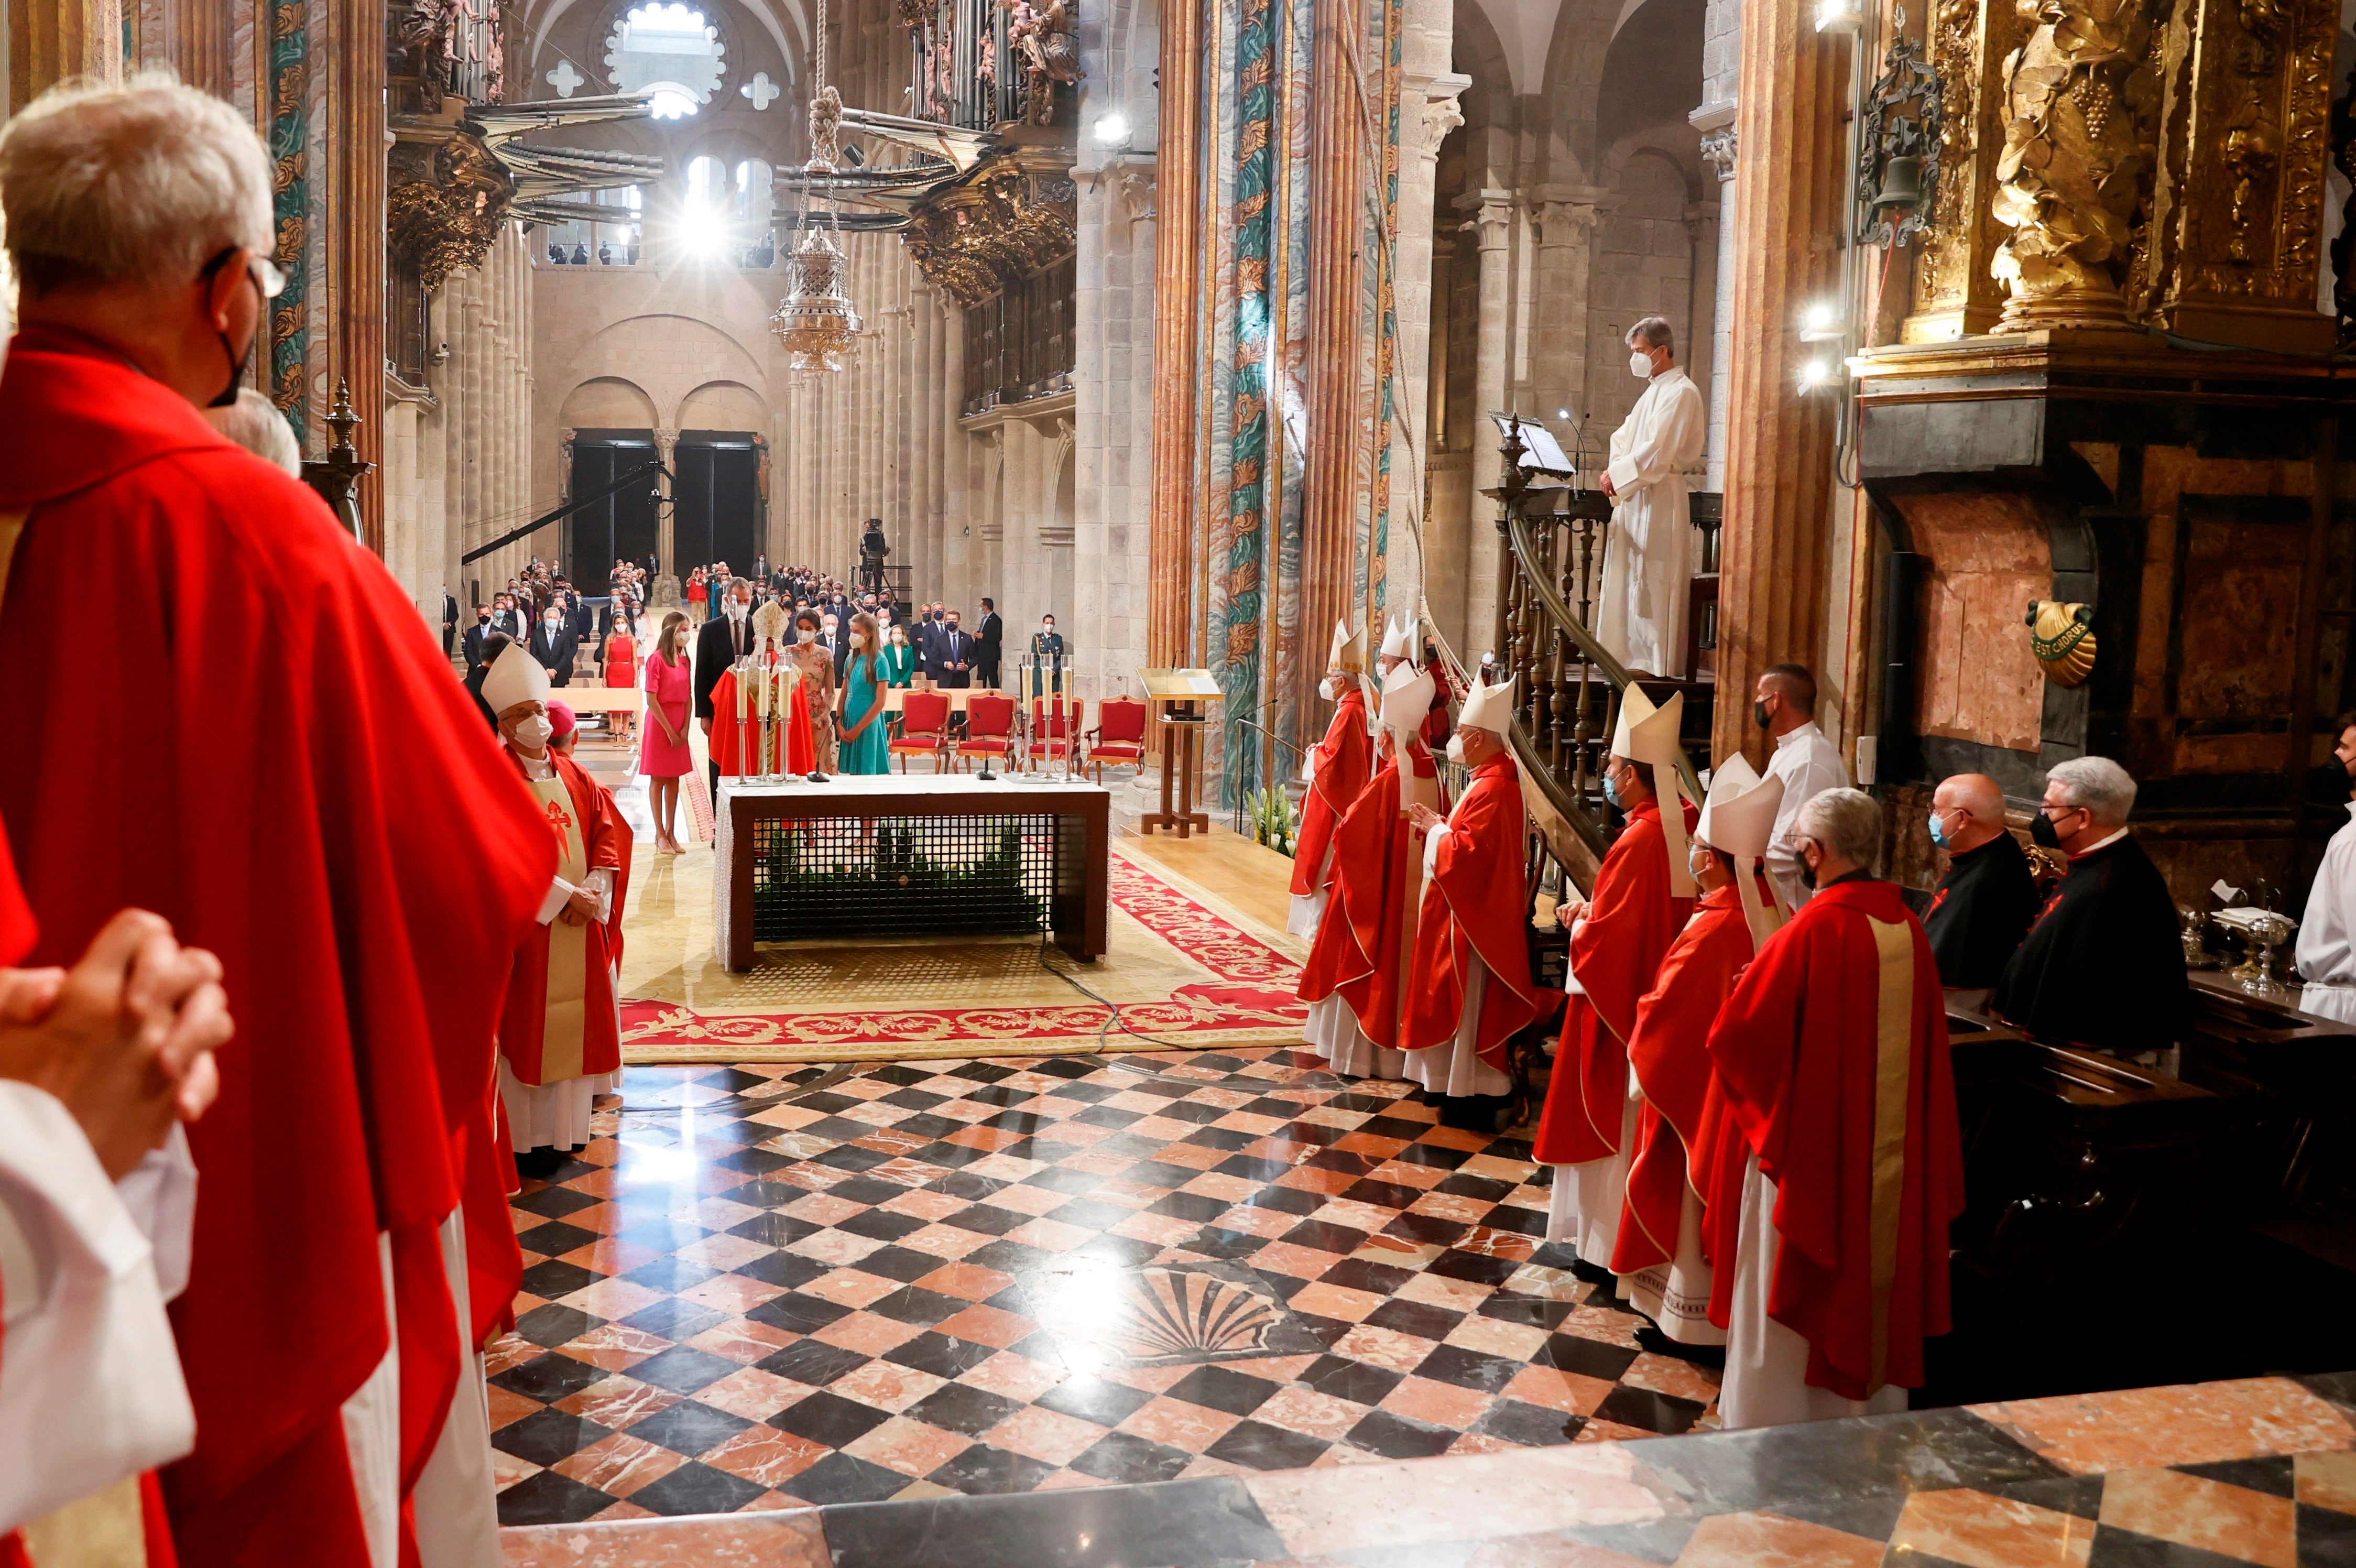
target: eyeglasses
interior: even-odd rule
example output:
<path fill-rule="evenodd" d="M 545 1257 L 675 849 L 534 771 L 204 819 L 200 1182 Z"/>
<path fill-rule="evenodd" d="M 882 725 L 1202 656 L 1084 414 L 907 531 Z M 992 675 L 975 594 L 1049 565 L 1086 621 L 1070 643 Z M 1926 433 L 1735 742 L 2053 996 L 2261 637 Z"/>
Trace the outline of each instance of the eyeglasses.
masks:
<path fill-rule="evenodd" d="M 248 251 L 248 273 L 264 299 L 275 299 L 287 286 L 287 279 L 280 268 L 268 257 Z M 232 245 L 219 252 L 201 268 L 198 276 L 208 282 L 244 248 Z"/>

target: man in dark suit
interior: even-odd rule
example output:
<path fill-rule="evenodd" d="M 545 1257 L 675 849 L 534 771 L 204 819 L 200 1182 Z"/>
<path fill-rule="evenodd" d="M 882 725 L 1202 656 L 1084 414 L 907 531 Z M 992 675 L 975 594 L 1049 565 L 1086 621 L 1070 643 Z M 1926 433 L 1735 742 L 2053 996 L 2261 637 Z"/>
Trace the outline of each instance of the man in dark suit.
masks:
<path fill-rule="evenodd" d="M 1001 618 L 995 610 L 993 600 L 988 596 L 980 600 L 983 613 L 976 631 L 974 666 L 978 684 L 994 689 L 999 685 L 1003 628 Z"/>
<path fill-rule="evenodd" d="M 491 612 L 487 607 L 477 606 L 477 623 L 468 628 L 460 642 L 467 669 L 471 672 L 484 662 L 482 650 L 486 639 L 494 634 L 491 623 Z"/>
<path fill-rule="evenodd" d="M 819 643 L 825 648 L 833 665 L 838 687 L 842 683 L 849 649 L 849 635 L 846 617 L 840 617 L 830 611 L 822 616 Z"/>
<path fill-rule="evenodd" d="M 569 686 L 579 639 L 560 607 L 552 602 L 533 629 L 528 651 L 549 671 L 551 685 L 560 687 Z"/>
<path fill-rule="evenodd" d="M 976 650 L 974 637 L 961 629 L 958 611 L 949 611 L 934 644 L 937 672 L 934 678 L 944 687 L 963 689 L 972 684 L 971 667 Z"/>
<path fill-rule="evenodd" d="M 740 657 L 748 656 L 755 650 L 756 636 L 750 623 L 754 585 L 747 579 L 732 580 L 721 602 L 720 612 L 710 617 L 697 633 L 692 671 L 693 710 L 707 737 L 711 734 L 714 714 L 712 693 L 722 674 Z M 718 793 L 718 768 L 707 758 L 707 768 L 714 800 Z"/>
<path fill-rule="evenodd" d="M 452 654 L 459 616 L 459 608 L 456 599 L 444 588 L 443 595 L 443 645 L 445 660 Z"/>

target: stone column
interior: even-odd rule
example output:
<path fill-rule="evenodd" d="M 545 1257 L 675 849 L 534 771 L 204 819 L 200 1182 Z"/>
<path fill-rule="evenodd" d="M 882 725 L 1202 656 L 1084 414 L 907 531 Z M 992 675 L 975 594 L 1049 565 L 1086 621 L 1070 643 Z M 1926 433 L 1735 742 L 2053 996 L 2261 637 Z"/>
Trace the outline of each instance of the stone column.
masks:
<path fill-rule="evenodd" d="M 44 0 L 40 3 L 12 5 L 8 9 L 8 110 L 21 108 L 45 89 L 65 80 L 84 75 L 119 81 L 123 73 L 123 12 L 122 0 Z"/>
<path fill-rule="evenodd" d="M 1435 300 L 1433 215 L 1437 152 L 1450 131 L 1464 123 L 1457 99 L 1471 84 L 1471 77 L 1450 71 L 1421 73 L 1410 70 L 1403 78 L 1401 122 L 1405 131 L 1398 176 L 1396 279 L 1394 288 L 1397 341 L 1393 371 L 1396 424 L 1407 432 L 1405 461 L 1395 452 L 1390 482 L 1387 578 L 1391 585 L 1387 602 L 1396 608 L 1410 608 L 1424 600 L 1432 578 L 1408 519 L 1422 517 L 1430 434 L 1427 421 L 1434 310 L 1445 311 L 1445 299 Z M 1440 65 L 1447 62 L 1448 33 L 1410 25 L 1406 35 L 1410 48 L 1428 56 L 1436 45 Z M 1323 667 L 1309 639 L 1319 628 L 1303 628 L 1305 662 Z"/>
<path fill-rule="evenodd" d="M 659 506 L 659 525 L 657 553 L 661 575 L 675 580 L 680 573 L 674 553 L 675 533 L 675 509 L 668 504 L 672 493 L 670 472 L 674 467 L 677 446 L 681 433 L 678 428 L 661 427 L 653 432 L 658 456 L 665 471 L 658 475 L 658 488 L 664 500 Z"/>
<path fill-rule="evenodd" d="M 1156 667 L 1193 663 L 1190 612 L 1198 503 L 1194 488 L 1198 423 L 1198 351 L 1205 261 L 1203 214 L 1206 156 L 1203 75 L 1206 7 L 1177 3 L 1162 12 L 1157 151 L 1159 181 L 1155 297 L 1166 306 L 1155 316 L 1153 361 L 1164 372 L 1158 390 L 1153 446 L 1148 660 Z"/>
<path fill-rule="evenodd" d="M 1600 188 L 1551 185 L 1531 190 L 1527 206 L 1534 221 L 1536 304 L 1526 337 L 1536 341 L 1529 391 L 1536 401 L 1519 412 L 1556 425 L 1568 451 L 1574 451 L 1574 431 L 1557 418 L 1559 408 L 1570 407 L 1576 421 L 1590 415 L 1590 306 L 1593 291 L 1593 234 L 1603 215 L 1609 192 Z M 1486 402 L 1475 413 L 1475 448 L 1495 442 L 1494 426 L 1486 423 L 1485 414 L 1505 405 Z M 1586 438 L 1599 444 L 1608 439 L 1609 431 L 1585 425 Z M 1476 482 L 1492 482 L 1493 471 L 1475 463 Z M 1477 624 L 1469 630 L 1477 640 L 1490 637 L 1490 628 Z M 1545 323 L 1566 323 L 1564 329 L 1546 330 Z M 1616 357 L 1617 343 L 1604 346 Z"/>
<path fill-rule="evenodd" d="M 1733 341 L 1727 367 L 1730 382 L 1718 663 L 1720 693 L 1713 740 L 1719 757 L 1750 745 L 1754 762 L 1764 762 L 1749 715 L 1749 694 L 1761 671 L 1779 660 L 1816 660 L 1823 641 L 1835 402 L 1828 396 L 1799 394 L 1797 319 L 1805 304 L 1833 293 L 1840 266 L 1849 173 L 1844 125 L 1847 41 L 1837 35 L 1818 36 L 1800 5 L 1753 4 L 1743 10 L 1737 125 L 1743 165 L 1731 226 L 1738 232 Z M 1838 709 L 1843 693 L 1823 690 L 1821 700 Z"/>
<path fill-rule="evenodd" d="M 383 13 L 369 6 L 329 5 L 326 39 L 315 39 L 312 70 L 327 72 L 327 276 L 323 279 L 330 324 L 327 362 L 329 397 L 338 380 L 348 381 L 352 408 L 360 420 L 353 439 L 361 459 L 380 466 L 359 480 L 358 499 L 366 541 L 380 554 L 383 548 L 383 474 L 387 175 L 386 54 Z"/>
<path fill-rule="evenodd" d="M 1462 227 L 1476 236 L 1479 252 L 1474 431 L 1472 440 L 1473 491 L 1493 487 L 1498 471 L 1494 429 L 1486 423 L 1489 412 L 1505 410 L 1510 347 L 1511 271 L 1510 266 L 1514 192 L 1486 187 L 1457 199 L 1457 209 L 1472 214 Z M 1496 504 L 1479 497 L 1469 521 L 1463 595 L 1467 646 L 1486 647 L 1494 639 L 1500 542 L 1494 525 Z"/>
<path fill-rule="evenodd" d="M 1706 489 L 1722 493 L 1726 481 L 1727 420 L 1730 378 L 1729 371 L 1734 329 L 1734 292 L 1738 267 L 1736 209 L 1737 135 L 1732 123 L 1733 106 L 1723 107 L 1724 120 L 1705 130 L 1701 144 L 1703 160 L 1717 175 L 1719 189 L 1710 371 L 1707 383 L 1708 408 Z"/>

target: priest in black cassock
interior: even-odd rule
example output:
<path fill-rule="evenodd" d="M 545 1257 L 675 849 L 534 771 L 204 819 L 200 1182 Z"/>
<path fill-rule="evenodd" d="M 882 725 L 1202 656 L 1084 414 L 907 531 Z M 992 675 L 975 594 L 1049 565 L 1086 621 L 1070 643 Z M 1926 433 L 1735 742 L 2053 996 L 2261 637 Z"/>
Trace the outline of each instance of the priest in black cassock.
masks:
<path fill-rule="evenodd" d="M 2163 876 L 2130 834 L 2126 823 L 2137 785 L 2115 760 L 2089 756 L 2065 761 L 2050 770 L 2040 815 L 2030 824 L 2038 843 L 2067 854 L 2069 869 L 2004 971 L 1989 1001 L 1995 1014 L 2041 1040 L 2136 1056 L 2175 1044 L 2190 1007 L 2174 904 Z"/>
<path fill-rule="evenodd" d="M 1984 774 L 1959 774 L 1943 780 L 1934 793 L 1929 826 L 1932 838 L 1949 855 L 1949 871 L 1938 885 L 1922 919 L 1944 988 L 1984 990 L 1995 986 L 2038 911 L 2039 900 L 2027 856 L 2005 825 L 2005 802 L 1999 785 Z"/>

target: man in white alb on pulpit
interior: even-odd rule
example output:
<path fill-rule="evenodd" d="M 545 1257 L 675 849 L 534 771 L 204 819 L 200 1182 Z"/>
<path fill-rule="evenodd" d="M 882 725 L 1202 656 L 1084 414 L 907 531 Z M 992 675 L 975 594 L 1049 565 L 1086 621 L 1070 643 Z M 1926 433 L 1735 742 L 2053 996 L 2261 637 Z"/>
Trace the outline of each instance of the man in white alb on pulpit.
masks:
<path fill-rule="evenodd" d="M 1666 676 L 1683 676 L 1693 543 L 1685 473 L 1704 453 L 1708 417 L 1703 393 L 1675 360 L 1669 322 L 1656 315 L 1637 322 L 1626 334 L 1631 374 L 1649 383 L 1630 413 L 1611 437 L 1610 462 L 1599 486 L 1614 503 L 1595 625 L 1598 638 L 1629 670 Z"/>

